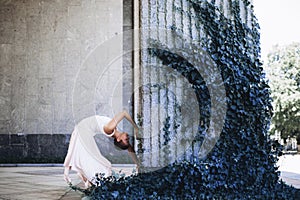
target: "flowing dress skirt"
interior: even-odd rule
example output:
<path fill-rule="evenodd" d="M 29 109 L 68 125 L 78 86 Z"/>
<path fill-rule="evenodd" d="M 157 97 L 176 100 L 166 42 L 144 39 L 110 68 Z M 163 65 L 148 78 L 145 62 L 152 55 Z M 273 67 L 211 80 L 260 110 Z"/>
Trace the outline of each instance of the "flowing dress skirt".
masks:
<path fill-rule="evenodd" d="M 76 126 L 71 136 L 68 152 L 64 162 L 65 170 L 65 176 L 69 177 L 68 176 L 70 169 L 78 172 L 80 176 L 81 176 L 90 181 L 92 180 L 96 173 L 104 173 L 106 177 L 111 175 L 111 164 L 101 153 L 96 143 L 94 138 L 95 132 L 95 128 L 91 128 L 94 123 L 96 118 L 91 118 L 83 121 Z M 101 123 L 102 121 L 102 127 L 100 123 L 100 126 L 96 129 L 101 129 L 101 132 L 103 132 L 103 124 L 108 122 L 111 119 L 107 118 L 102 118 Z M 99 119 L 96 120 L 97 126 L 99 125 Z"/>

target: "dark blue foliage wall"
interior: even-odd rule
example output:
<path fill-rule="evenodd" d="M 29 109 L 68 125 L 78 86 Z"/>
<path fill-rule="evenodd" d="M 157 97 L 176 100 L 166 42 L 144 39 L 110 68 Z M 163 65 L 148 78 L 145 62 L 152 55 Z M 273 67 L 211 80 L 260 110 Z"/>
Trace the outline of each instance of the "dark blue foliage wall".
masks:
<path fill-rule="evenodd" d="M 219 139 L 210 153 L 204 158 L 199 158 L 196 154 L 185 160 L 167 166 L 159 170 L 126 177 L 117 176 L 105 178 L 99 175 L 96 186 L 84 191 L 93 199 L 296 199 L 296 190 L 286 185 L 280 181 L 276 165 L 280 149 L 268 139 L 269 124 L 272 114 L 270 92 L 260 60 L 259 26 L 254 19 L 251 28 L 241 21 L 240 14 L 240 7 L 238 1 L 231 1 L 232 18 L 228 19 L 211 3 L 199 1 L 187 1 L 196 14 L 194 17 L 198 27 L 202 26 L 207 37 L 199 43 L 199 48 L 205 48 L 221 73 L 225 88 L 227 108 L 224 125 Z M 195 59 L 195 55 L 188 55 L 184 58 L 175 54 L 157 40 L 149 40 L 153 45 L 148 50 L 149 55 L 158 59 L 166 66 L 176 70 L 188 80 L 196 94 L 201 115 L 199 122 L 199 132 L 193 143 L 203 143 L 203 134 L 208 123 L 208 119 L 211 114 L 211 105 L 210 96 L 202 77 L 194 70 L 194 66 L 189 60 Z M 175 35 L 178 30 L 175 25 L 169 28 Z"/>

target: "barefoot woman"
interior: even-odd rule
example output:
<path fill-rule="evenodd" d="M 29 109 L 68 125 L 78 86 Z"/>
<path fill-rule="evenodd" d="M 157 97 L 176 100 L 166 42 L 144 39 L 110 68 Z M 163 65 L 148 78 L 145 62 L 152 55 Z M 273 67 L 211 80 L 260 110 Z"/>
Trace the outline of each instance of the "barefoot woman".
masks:
<path fill-rule="evenodd" d="M 104 116 L 97 115 L 86 118 L 79 122 L 75 127 L 71 137 L 67 155 L 64 162 L 65 171 L 64 169 L 64 178 L 68 183 L 72 183 L 69 177 L 69 170 L 75 170 L 84 182 L 87 188 L 91 183 L 92 178 L 94 177 L 96 173 L 105 173 L 105 176 L 111 176 L 111 164 L 100 152 L 95 141 L 94 137 L 96 133 L 100 132 L 110 137 L 114 137 L 114 144 L 123 150 L 127 150 L 130 155 L 135 163 L 135 164 L 139 164 L 133 148 L 129 142 L 129 138 L 128 134 L 124 132 L 120 132 L 117 128 L 117 126 L 121 120 L 126 119 L 133 125 L 134 129 L 135 135 L 137 134 L 138 128 L 136 124 L 131 117 L 126 111 L 116 114 L 112 119 L 108 117 Z"/>

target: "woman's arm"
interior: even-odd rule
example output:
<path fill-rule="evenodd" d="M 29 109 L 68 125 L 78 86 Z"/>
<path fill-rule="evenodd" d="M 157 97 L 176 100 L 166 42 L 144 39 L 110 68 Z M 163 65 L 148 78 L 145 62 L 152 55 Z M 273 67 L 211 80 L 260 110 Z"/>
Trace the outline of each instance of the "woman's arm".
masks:
<path fill-rule="evenodd" d="M 133 147 L 130 145 L 129 145 L 128 149 L 128 153 L 132 159 L 133 161 L 137 166 L 137 172 L 139 172 L 140 163 L 137 157 Z"/>
<path fill-rule="evenodd" d="M 105 132 L 109 134 L 113 132 L 116 128 L 117 126 L 120 122 L 122 120 L 125 118 L 134 126 L 135 130 L 136 133 L 138 128 L 138 127 L 134 121 L 131 117 L 127 112 L 127 110 L 126 112 L 125 110 L 115 115 L 111 121 L 104 126 L 104 128 Z"/>

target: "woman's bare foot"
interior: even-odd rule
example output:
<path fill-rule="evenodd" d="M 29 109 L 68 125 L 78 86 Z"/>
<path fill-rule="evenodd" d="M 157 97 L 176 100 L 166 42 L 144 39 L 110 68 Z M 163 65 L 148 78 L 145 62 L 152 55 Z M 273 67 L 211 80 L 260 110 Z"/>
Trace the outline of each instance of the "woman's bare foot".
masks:
<path fill-rule="evenodd" d="M 64 172 L 64 180 L 69 184 L 71 184 L 71 179 L 69 177 L 69 173 L 70 167 L 65 167 Z"/>
<path fill-rule="evenodd" d="M 85 189 L 89 188 L 90 186 L 91 188 L 91 183 L 87 180 L 84 185 L 85 185 Z"/>
<path fill-rule="evenodd" d="M 68 176 L 64 174 L 64 180 L 68 183 L 66 184 L 71 184 L 71 180 Z"/>

